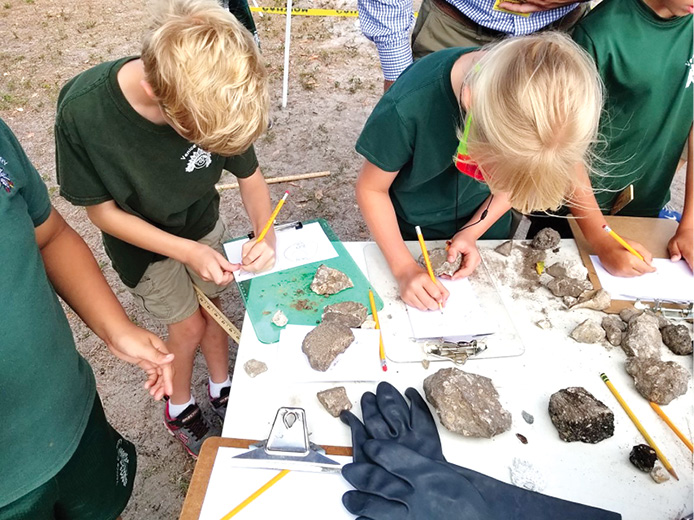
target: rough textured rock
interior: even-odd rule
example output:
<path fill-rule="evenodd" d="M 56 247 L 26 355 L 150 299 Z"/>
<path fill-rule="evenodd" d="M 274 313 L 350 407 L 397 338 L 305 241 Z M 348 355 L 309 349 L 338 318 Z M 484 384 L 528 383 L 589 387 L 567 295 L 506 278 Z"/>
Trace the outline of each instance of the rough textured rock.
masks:
<path fill-rule="evenodd" d="M 657 322 L 657 318 L 653 315 L 642 313 L 633 316 L 629 319 L 627 328 L 622 343 L 622 348 L 628 357 L 634 356 L 642 358 L 660 358 L 660 349 L 662 341 L 660 331 Z"/>
<path fill-rule="evenodd" d="M 588 273 L 586 268 L 581 263 L 566 261 L 567 260 L 559 262 L 553 264 L 546 269 L 546 273 L 557 278 L 564 278 L 585 279 Z"/>
<path fill-rule="evenodd" d="M 641 471 L 645 472 L 649 472 L 653 470 L 657 457 L 656 451 L 648 445 L 644 444 L 634 445 L 631 451 L 629 457 L 630 462 Z"/>
<path fill-rule="evenodd" d="M 571 308 L 577 309 L 580 308 L 584 308 L 598 310 L 606 310 L 611 304 L 611 297 L 609 293 L 602 289 L 585 293 L 584 293 Z"/>
<path fill-rule="evenodd" d="M 350 328 L 338 323 L 322 323 L 309 332 L 304 339 L 302 345 L 302 350 L 307 356 L 309 363 L 314 370 L 321 371 L 326 371 L 330 366 L 338 355 L 345 351 L 350 346 L 354 340 L 354 336 Z"/>
<path fill-rule="evenodd" d="M 522 416 L 525 421 L 529 424 L 533 424 L 534 422 L 534 416 L 529 413 L 523 410 L 522 412 Z"/>
<path fill-rule="evenodd" d="M 661 329 L 661 334 L 663 342 L 672 352 L 678 355 L 686 355 L 691 354 L 693 350 L 692 345 L 692 339 L 689 333 L 687 326 L 683 325 L 667 325 Z"/>
<path fill-rule="evenodd" d="M 686 393 L 690 375 L 687 370 L 675 362 L 671 361 L 664 362 L 653 358 L 639 358 L 633 357 L 626 360 L 626 371 L 633 377 L 636 389 L 643 397 L 660 405 L 666 405 L 676 398 Z"/>
<path fill-rule="evenodd" d="M 664 328 L 673 324 L 663 316 L 659 314 L 656 317 L 658 321 L 658 325 L 661 330 Z"/>
<path fill-rule="evenodd" d="M 552 249 L 556 248 L 560 243 L 561 238 L 558 232 L 551 228 L 544 228 L 537 233 L 533 239 L 531 246 L 536 249 L 544 249 L 542 250 Z"/>
<path fill-rule="evenodd" d="M 557 297 L 570 296 L 576 298 L 580 296 L 585 291 L 593 289 L 592 283 L 590 281 L 571 278 L 554 278 L 547 284 L 547 288 Z"/>
<path fill-rule="evenodd" d="M 549 412 L 552 422 L 558 431 L 561 439 L 567 442 L 581 441 L 587 443 L 596 443 L 614 435 L 614 416 L 611 410 L 582 387 L 570 387 L 559 391 L 552 395 L 549 402 Z"/>
<path fill-rule="evenodd" d="M 350 328 L 358 328 L 365 322 L 368 312 L 365 306 L 359 302 L 348 301 L 326 306 L 323 311 L 322 322 L 336 321 Z"/>
<path fill-rule="evenodd" d="M 347 395 L 345 387 L 341 386 L 317 392 L 317 397 L 320 402 L 327 411 L 334 417 L 338 417 L 343 410 L 349 410 L 352 408 L 352 404 Z"/>
<path fill-rule="evenodd" d="M 665 468 L 661 464 L 657 463 L 654 467 L 650 474 L 652 478 L 655 482 L 659 484 L 668 481 L 670 478 L 669 474 Z"/>
<path fill-rule="evenodd" d="M 451 431 L 470 437 L 480 437 L 489 438 L 510 429 L 512 420 L 510 413 L 503 408 L 498 399 L 498 394 L 489 378 L 465 372 L 456 368 L 446 368 L 438 371 L 425 379 L 423 385 L 427 400 L 434 406 L 443 425 Z"/>
<path fill-rule="evenodd" d="M 597 343 L 606 337 L 606 332 L 602 327 L 602 326 L 593 320 L 587 319 L 579 325 L 571 332 L 570 337 L 579 342 L 584 343 Z"/>
<path fill-rule="evenodd" d="M 511 254 L 512 249 L 513 245 L 513 241 L 512 240 L 508 240 L 495 248 L 495 251 L 500 254 L 507 257 Z"/>
<path fill-rule="evenodd" d="M 255 359 L 251 359 L 244 363 L 244 368 L 245 372 L 249 375 L 249 377 L 253 378 L 262 373 L 267 371 L 268 369 L 267 365 L 263 362 Z"/>
<path fill-rule="evenodd" d="M 601 324 L 602 327 L 605 331 L 608 342 L 615 346 L 621 345 L 623 338 L 623 334 L 627 327 L 627 326 L 617 315 L 608 315 L 603 318 Z"/>
<path fill-rule="evenodd" d="M 280 310 L 279 310 L 273 315 L 272 322 L 279 327 L 283 327 L 288 324 L 288 320 L 285 314 Z"/>
<path fill-rule="evenodd" d="M 458 254 L 453 262 L 448 262 L 448 252 L 443 248 L 435 248 L 428 252 L 431 265 L 435 276 L 440 276 L 444 274 L 452 276 L 460 267 L 463 259 L 462 254 Z M 426 264 L 423 255 L 420 255 L 418 262 L 422 267 L 426 268 Z"/>
<path fill-rule="evenodd" d="M 632 307 L 623 309 L 619 313 L 620 318 L 626 323 L 629 323 L 632 317 L 640 315 L 644 312 L 636 309 Z"/>
<path fill-rule="evenodd" d="M 374 320 L 370 318 L 366 320 L 365 320 L 363 324 L 361 326 L 362 329 L 374 329 L 376 328 L 376 324 Z"/>
<path fill-rule="evenodd" d="M 331 295 L 354 286 L 350 278 L 339 270 L 331 268 L 321 264 L 318 268 L 310 287 L 313 292 L 320 295 Z"/>

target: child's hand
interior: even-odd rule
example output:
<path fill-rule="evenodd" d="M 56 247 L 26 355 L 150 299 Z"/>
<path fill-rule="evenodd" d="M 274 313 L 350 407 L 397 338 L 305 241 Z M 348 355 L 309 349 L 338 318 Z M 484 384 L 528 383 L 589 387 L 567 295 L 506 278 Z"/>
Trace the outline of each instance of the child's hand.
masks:
<path fill-rule="evenodd" d="M 668 244 L 668 250 L 672 261 L 678 261 L 683 258 L 692 270 L 694 270 L 693 255 L 693 240 L 694 230 L 691 228 L 684 228 L 680 225 L 675 234 L 670 240 Z"/>
<path fill-rule="evenodd" d="M 434 283 L 425 269 L 413 262 L 410 267 L 395 275 L 399 285 L 400 295 L 402 299 L 405 303 L 422 311 L 429 310 L 439 310 L 439 302 L 444 305 L 449 296 L 449 292 L 440 282 Z"/>
<path fill-rule="evenodd" d="M 644 246 L 637 242 L 629 240 L 623 237 L 627 243 L 643 256 L 645 262 L 641 260 L 609 236 L 605 236 L 599 243 L 592 244 L 603 266 L 608 272 L 614 276 L 629 277 L 636 277 L 656 270 L 652 265 L 652 254 Z"/>
<path fill-rule="evenodd" d="M 136 326 L 129 322 L 119 325 L 115 334 L 111 334 L 106 344 L 111 352 L 120 359 L 129 363 L 137 365 L 147 373 L 147 380 L 144 386 L 155 399 L 159 400 L 165 395 L 171 395 L 173 391 L 172 383 L 174 371 L 172 363 L 174 355 L 169 353 L 164 343 L 160 338 L 148 331 Z"/>
<path fill-rule="evenodd" d="M 454 280 L 464 278 L 470 276 L 481 262 L 481 258 L 478 250 L 476 246 L 476 239 L 468 235 L 463 231 L 455 234 L 448 246 L 448 261 L 453 263 L 458 253 L 463 254 L 463 260 L 461 266 L 450 278 Z"/>
<path fill-rule="evenodd" d="M 261 272 L 272 268 L 275 263 L 275 238 L 268 235 L 259 243 L 255 240 L 251 240 L 245 243 L 242 248 L 242 267 L 245 271 L 252 272 Z"/>
<path fill-rule="evenodd" d="M 204 281 L 213 282 L 217 285 L 222 286 L 229 284 L 233 279 L 233 272 L 241 267 L 237 264 L 232 264 L 221 254 L 212 248 L 206 245 L 197 242 L 191 241 L 189 250 L 184 263 L 196 272 Z"/>

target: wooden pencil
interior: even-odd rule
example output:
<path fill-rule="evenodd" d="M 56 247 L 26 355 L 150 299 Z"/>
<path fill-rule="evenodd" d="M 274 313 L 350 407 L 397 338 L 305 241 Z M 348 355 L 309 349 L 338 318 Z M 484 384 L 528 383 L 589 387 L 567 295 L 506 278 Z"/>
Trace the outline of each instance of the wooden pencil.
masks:
<path fill-rule="evenodd" d="M 289 192 L 285 190 L 285 193 L 276 206 L 269 219 L 265 226 L 257 238 L 257 243 L 263 240 L 267 233 L 274 223 L 277 216 L 288 196 Z"/>
<path fill-rule="evenodd" d="M 276 483 L 282 478 L 288 474 L 290 470 L 286 469 L 282 470 L 252 494 L 222 518 L 221 520 L 228 520 L 234 516 Z"/>
<path fill-rule="evenodd" d="M 657 404 L 653 402 L 648 402 L 653 409 L 683 442 L 687 447 L 690 451 L 694 452 L 694 448 L 692 442 L 687 438 L 684 435 L 674 424 L 669 418 Z"/>
<path fill-rule="evenodd" d="M 437 281 L 433 272 L 427 249 L 424 241 L 420 226 L 415 227 L 418 238 L 419 243 L 425 263 L 427 271 L 433 283 L 437 285 Z M 442 304 L 439 300 L 438 304 L 440 312 L 444 313 L 443 312 Z"/>
<path fill-rule="evenodd" d="M 603 225 L 603 229 L 622 246 L 631 253 L 637 257 L 641 260 L 645 262 L 644 257 L 632 247 L 621 237 L 607 225 Z"/>
<path fill-rule="evenodd" d="M 379 331 L 379 354 L 381 366 L 383 371 L 387 371 L 387 367 L 382 334 L 380 327 L 380 323 L 378 317 L 377 310 L 373 293 L 371 289 L 369 289 L 369 300 L 372 312 L 372 314 L 376 327 Z"/>

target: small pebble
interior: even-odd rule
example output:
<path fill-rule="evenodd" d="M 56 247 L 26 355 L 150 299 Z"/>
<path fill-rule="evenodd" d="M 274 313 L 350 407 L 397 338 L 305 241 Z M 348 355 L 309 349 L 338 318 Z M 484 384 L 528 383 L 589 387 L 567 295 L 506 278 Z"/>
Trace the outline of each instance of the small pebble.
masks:
<path fill-rule="evenodd" d="M 516 437 L 520 440 L 522 444 L 528 444 L 528 442 L 527 438 L 523 435 L 519 433 L 516 433 Z"/>
<path fill-rule="evenodd" d="M 650 474 L 654 481 L 659 484 L 667 481 L 671 478 L 668 473 L 664 467 L 658 462 L 650 473 Z"/>
<path fill-rule="evenodd" d="M 244 364 L 244 369 L 249 376 L 249 377 L 253 378 L 262 373 L 267 371 L 268 369 L 267 365 L 263 362 L 255 359 L 251 359 Z"/>
<path fill-rule="evenodd" d="M 656 451 L 648 445 L 640 444 L 633 447 L 629 456 L 629 459 L 632 464 L 640 470 L 645 472 L 649 472 L 653 470 L 657 457 Z"/>
<path fill-rule="evenodd" d="M 421 363 L 423 367 L 425 370 L 429 368 L 430 364 L 430 361 L 427 359 L 423 359 Z"/>
<path fill-rule="evenodd" d="M 273 316 L 272 321 L 276 326 L 280 327 L 284 327 L 288 323 L 288 319 L 284 313 L 280 310 L 278 310 Z"/>
<path fill-rule="evenodd" d="M 529 424 L 533 424 L 534 420 L 534 416 L 529 413 L 523 410 L 522 412 L 522 416 L 525 421 Z"/>
<path fill-rule="evenodd" d="M 552 325 L 549 319 L 545 318 L 541 320 L 539 320 L 536 324 L 540 329 L 546 330 L 552 328 Z"/>

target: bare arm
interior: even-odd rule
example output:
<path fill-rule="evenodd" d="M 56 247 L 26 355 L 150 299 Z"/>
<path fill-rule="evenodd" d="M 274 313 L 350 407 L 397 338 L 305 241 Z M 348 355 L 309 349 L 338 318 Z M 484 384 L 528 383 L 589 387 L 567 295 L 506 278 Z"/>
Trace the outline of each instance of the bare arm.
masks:
<path fill-rule="evenodd" d="M 35 230 L 37 243 L 42 255 L 48 277 L 59 295 L 106 344 L 113 354 L 121 359 L 139 366 L 149 375 L 145 386 L 150 389 L 150 393 L 158 399 L 172 391 L 172 365 L 173 355 L 168 353 L 164 343 L 156 336 L 132 324 L 105 279 L 88 247 L 81 238 L 63 219 L 54 208 L 48 219 Z"/>
<path fill-rule="evenodd" d="M 693 248 L 694 220 L 694 142 L 693 131 L 691 128 L 688 140 L 688 148 L 685 187 L 685 194 L 684 207 L 682 217 L 676 233 L 670 241 L 668 245 L 668 250 L 671 256 L 671 260 L 678 261 L 683 257 L 691 269 L 694 270 Z"/>
<path fill-rule="evenodd" d="M 255 236 L 258 236 L 271 216 L 272 208 L 268 186 L 260 170 L 259 168 L 250 177 L 238 179 L 241 198 L 252 225 Z M 272 226 L 261 243 L 257 243 L 254 239 L 244 244 L 242 253 L 243 257 L 243 269 L 252 272 L 257 272 L 269 269 L 275 264 L 275 249 L 276 241 L 274 229 Z"/>
<path fill-rule="evenodd" d="M 530 13 L 544 11 L 567 6 L 577 2 L 575 0 L 524 0 L 521 2 L 501 2 L 499 6 L 500 8 L 517 13 Z"/>

